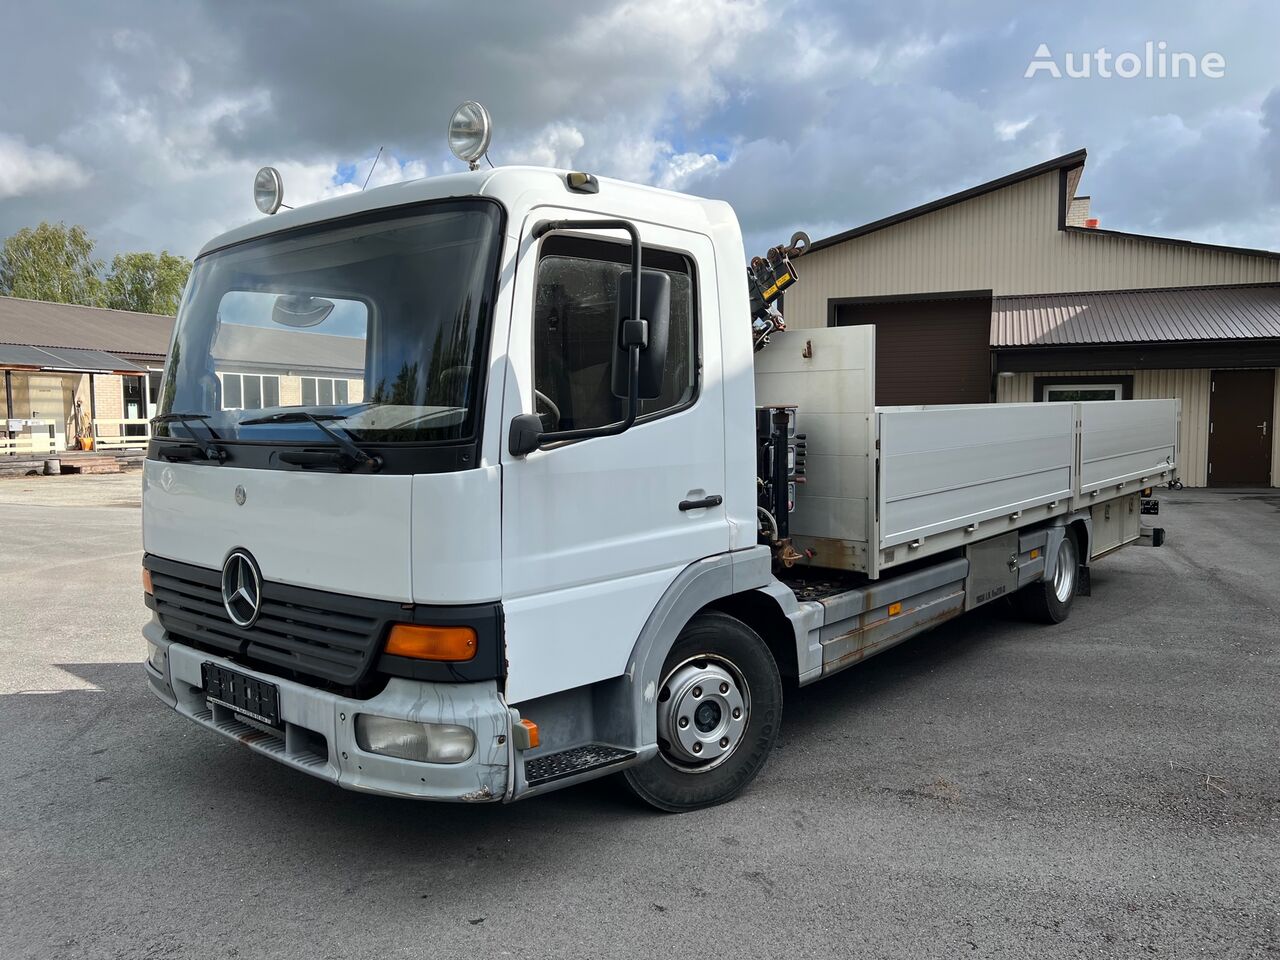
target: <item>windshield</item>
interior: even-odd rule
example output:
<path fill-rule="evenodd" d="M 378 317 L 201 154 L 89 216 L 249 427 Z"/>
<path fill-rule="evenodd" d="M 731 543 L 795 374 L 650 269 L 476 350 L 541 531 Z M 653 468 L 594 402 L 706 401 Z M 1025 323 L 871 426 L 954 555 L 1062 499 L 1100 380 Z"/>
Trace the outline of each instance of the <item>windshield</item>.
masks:
<path fill-rule="evenodd" d="M 414 443 L 465 440 L 475 435 L 480 384 L 499 250 L 500 209 L 492 201 L 441 201 L 403 213 L 386 213 L 257 240 L 202 257 L 193 270 L 167 367 L 158 413 L 175 415 L 157 426 L 157 437 L 208 436 L 207 428 L 226 441 L 333 443 L 304 413 L 312 414 L 355 440 L 372 443 Z"/>

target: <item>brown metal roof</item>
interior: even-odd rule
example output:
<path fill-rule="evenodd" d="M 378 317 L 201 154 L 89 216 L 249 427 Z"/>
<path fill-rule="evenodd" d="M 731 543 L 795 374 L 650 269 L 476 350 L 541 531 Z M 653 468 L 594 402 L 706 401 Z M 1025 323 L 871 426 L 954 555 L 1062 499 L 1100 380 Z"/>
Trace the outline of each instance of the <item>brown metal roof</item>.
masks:
<path fill-rule="evenodd" d="M 105 351 L 115 354 L 162 358 L 167 354 L 174 322 L 172 317 L 149 314 L 7 297 L 0 297 L 0 343 L 44 347 Z"/>
<path fill-rule="evenodd" d="M 991 343 L 993 347 L 1023 347 L 1280 338 L 1280 284 L 1261 285 L 1232 285 L 997 297 L 992 300 Z"/>

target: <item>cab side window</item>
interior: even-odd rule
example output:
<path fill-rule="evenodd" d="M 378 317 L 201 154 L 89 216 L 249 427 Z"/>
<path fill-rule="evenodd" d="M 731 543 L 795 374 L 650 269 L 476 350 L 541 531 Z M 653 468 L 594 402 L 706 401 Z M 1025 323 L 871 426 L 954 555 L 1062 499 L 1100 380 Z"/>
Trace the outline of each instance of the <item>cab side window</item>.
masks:
<path fill-rule="evenodd" d="M 601 426 L 621 420 L 626 402 L 612 394 L 611 368 L 616 330 L 616 304 L 619 276 L 629 271 L 629 248 L 623 244 L 566 237 L 552 237 L 544 244 L 537 271 L 533 330 L 536 409 L 549 429 L 573 429 Z M 640 416 L 649 416 L 683 407 L 694 399 L 698 365 L 692 264 L 685 256 L 646 249 L 643 253 L 643 269 L 664 271 L 671 279 L 670 334 L 661 396 L 641 402 Z"/>

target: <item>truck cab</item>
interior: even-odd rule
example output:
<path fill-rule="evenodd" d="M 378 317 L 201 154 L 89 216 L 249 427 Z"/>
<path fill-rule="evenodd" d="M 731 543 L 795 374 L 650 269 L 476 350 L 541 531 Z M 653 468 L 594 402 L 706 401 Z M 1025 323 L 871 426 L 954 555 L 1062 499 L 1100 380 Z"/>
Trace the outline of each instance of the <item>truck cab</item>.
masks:
<path fill-rule="evenodd" d="M 180 712 L 301 769 L 355 789 L 441 799 L 509 799 L 601 768 L 561 757 L 551 770 L 514 762 L 582 747 L 620 766 L 655 754 L 655 720 L 636 717 L 635 702 L 656 696 L 629 667 L 650 655 L 638 645 L 675 583 L 702 564 L 719 569 L 725 595 L 764 585 L 770 552 L 757 544 L 752 350 L 741 234 L 728 205 L 593 177 L 594 193 L 573 189 L 568 172 L 507 167 L 394 185 L 281 213 L 220 237 L 201 251 L 181 309 L 144 476 L 144 540 L 153 620 L 146 627 L 152 688 Z M 627 230 L 577 224 L 613 220 L 634 225 L 645 276 L 665 278 L 665 348 L 656 383 L 624 432 L 591 436 L 624 418 L 628 399 L 615 392 L 619 284 L 629 281 L 633 247 Z M 512 424 L 535 416 L 547 435 L 587 434 L 513 454 Z"/>

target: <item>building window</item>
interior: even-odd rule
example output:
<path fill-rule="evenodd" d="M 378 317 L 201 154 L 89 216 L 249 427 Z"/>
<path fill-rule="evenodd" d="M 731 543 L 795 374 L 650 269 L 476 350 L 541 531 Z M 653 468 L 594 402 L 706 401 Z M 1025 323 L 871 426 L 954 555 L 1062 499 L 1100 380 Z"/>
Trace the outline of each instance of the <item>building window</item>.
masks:
<path fill-rule="evenodd" d="M 1073 383 L 1065 380 L 1063 383 L 1043 384 L 1041 400 L 1051 402 L 1101 401 L 1124 399 L 1124 388 L 1122 383 Z"/>
<path fill-rule="evenodd" d="M 226 373 L 220 375 L 222 380 L 222 409 L 259 409 L 279 406 L 279 376 L 266 375 Z"/>
<path fill-rule="evenodd" d="M 306 406 L 345 404 L 349 403 L 349 393 L 348 380 L 329 378 L 303 377 L 301 381 L 301 405 Z"/>

